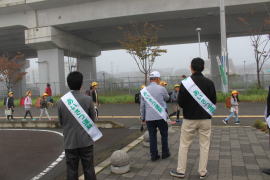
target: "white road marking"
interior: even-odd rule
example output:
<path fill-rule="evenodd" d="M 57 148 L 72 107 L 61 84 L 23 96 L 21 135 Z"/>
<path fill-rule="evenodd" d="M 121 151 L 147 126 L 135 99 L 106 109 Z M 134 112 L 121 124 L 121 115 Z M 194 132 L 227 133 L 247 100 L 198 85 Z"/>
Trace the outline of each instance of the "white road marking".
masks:
<path fill-rule="evenodd" d="M 33 180 L 37 180 L 44 176 L 45 175 L 50 171 L 58 164 L 63 160 L 65 156 L 65 152 L 63 151 L 58 157 L 55 161 L 53 161 L 50 165 L 37 175 L 30 179 Z M 50 130 L 46 130 L 34 129 L 0 129 L 1 130 L 7 130 L 11 131 L 9 130 L 16 131 L 27 131 L 42 132 L 53 133 L 58 135 L 62 137 L 63 137 L 63 134 L 59 132 Z"/>

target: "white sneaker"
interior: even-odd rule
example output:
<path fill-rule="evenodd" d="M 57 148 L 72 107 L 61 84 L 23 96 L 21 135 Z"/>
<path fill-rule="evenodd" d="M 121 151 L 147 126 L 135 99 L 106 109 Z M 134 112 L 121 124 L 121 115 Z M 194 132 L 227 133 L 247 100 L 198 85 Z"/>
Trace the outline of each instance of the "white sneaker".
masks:
<path fill-rule="evenodd" d="M 222 120 L 225 125 L 228 125 L 228 122 L 226 120 Z"/>

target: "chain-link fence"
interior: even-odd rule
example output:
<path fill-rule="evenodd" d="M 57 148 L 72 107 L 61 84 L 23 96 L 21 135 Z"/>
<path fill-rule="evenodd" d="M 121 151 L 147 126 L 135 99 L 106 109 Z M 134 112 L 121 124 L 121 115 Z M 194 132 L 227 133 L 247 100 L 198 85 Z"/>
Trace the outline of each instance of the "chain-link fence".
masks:
<path fill-rule="evenodd" d="M 111 95 L 122 94 L 134 94 L 138 92 L 140 88 L 144 83 L 144 77 L 121 77 L 119 78 L 112 78 L 102 79 L 98 80 L 99 85 L 98 89 L 101 94 Z M 229 80 L 230 85 L 230 89 L 244 90 L 245 89 L 253 88 L 257 86 L 257 74 L 248 74 L 246 75 L 230 75 Z M 32 90 L 33 96 L 38 96 L 45 91 L 46 83 L 30 83 L 32 84 L 26 83 L 26 90 Z M 163 76 L 161 80 L 165 80 L 168 84 L 167 89 L 173 89 L 174 84 L 179 83 L 182 77 L 179 76 Z M 68 88 L 65 82 L 61 83 L 57 82 L 50 82 L 53 94 L 54 95 L 60 95 L 60 87 L 64 89 L 64 91 L 68 91 Z M 262 74 L 260 78 L 261 78 L 261 84 L 263 88 L 267 88 L 270 84 L 270 74 Z M 84 92 L 90 87 L 89 85 L 92 81 L 87 79 L 84 83 L 82 90 Z M 0 97 L 4 97 L 7 93 L 5 86 L 1 85 L 0 88 Z M 25 95 L 25 92 L 21 93 Z M 16 91 L 15 94 L 16 96 Z"/>

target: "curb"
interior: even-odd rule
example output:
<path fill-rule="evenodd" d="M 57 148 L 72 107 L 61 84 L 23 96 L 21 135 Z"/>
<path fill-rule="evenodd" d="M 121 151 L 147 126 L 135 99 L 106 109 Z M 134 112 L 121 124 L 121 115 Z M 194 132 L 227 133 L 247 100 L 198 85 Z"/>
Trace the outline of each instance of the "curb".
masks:
<path fill-rule="evenodd" d="M 143 135 L 141 136 L 140 137 L 136 139 L 132 142 L 126 146 L 121 149 L 122 151 L 127 152 L 134 148 L 136 146 L 143 141 Z M 100 173 L 100 172 L 111 164 L 110 159 L 110 157 L 108 158 L 96 166 L 95 165 L 95 170 L 96 174 Z M 79 180 L 84 180 L 84 175 L 81 175 L 79 178 Z"/>
<path fill-rule="evenodd" d="M 60 126 L 59 121 L 54 121 L 56 120 L 50 121 L 38 121 L 40 120 L 33 121 L 27 120 L 29 121 L 0 121 L 0 128 L 50 128 L 60 128 Z M 95 123 L 98 128 L 103 128 L 107 129 L 114 128 L 124 128 L 124 126 L 123 124 L 111 121 L 96 121 Z"/>

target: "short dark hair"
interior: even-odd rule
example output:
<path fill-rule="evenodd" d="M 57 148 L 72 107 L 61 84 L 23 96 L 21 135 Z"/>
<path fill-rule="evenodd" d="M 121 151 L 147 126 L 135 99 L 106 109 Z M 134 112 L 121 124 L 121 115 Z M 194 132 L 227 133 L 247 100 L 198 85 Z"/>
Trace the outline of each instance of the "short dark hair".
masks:
<path fill-rule="evenodd" d="M 71 90 L 80 90 L 83 82 L 83 77 L 82 73 L 78 72 L 79 71 L 76 71 L 69 73 L 67 77 L 67 83 L 68 85 Z"/>
<path fill-rule="evenodd" d="M 196 58 L 194 58 L 191 62 L 191 68 L 196 72 L 202 72 L 204 69 L 204 60 L 198 57 Z"/>

